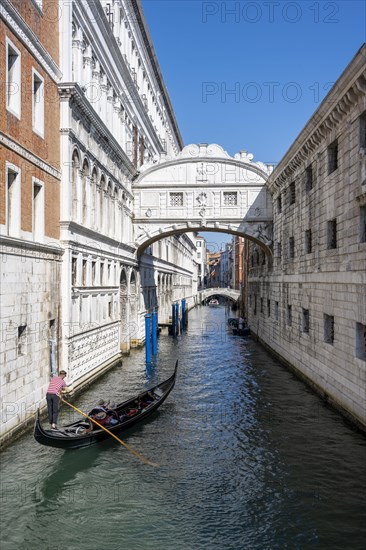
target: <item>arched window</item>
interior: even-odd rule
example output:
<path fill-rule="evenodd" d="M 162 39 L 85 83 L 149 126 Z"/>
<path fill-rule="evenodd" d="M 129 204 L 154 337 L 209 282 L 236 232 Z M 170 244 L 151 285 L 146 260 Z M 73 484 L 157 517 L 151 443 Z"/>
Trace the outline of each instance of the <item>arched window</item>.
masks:
<path fill-rule="evenodd" d="M 94 230 L 95 229 L 97 225 L 97 211 L 98 207 L 97 202 L 97 169 L 94 167 L 92 171 L 91 182 L 91 226 Z"/>
<path fill-rule="evenodd" d="M 90 173 L 89 164 L 87 158 L 85 158 L 83 163 L 82 174 L 82 214 L 83 212 L 82 219 L 82 224 L 86 224 L 88 220 L 89 195 L 89 179 Z"/>
<path fill-rule="evenodd" d="M 78 221 L 78 215 L 79 193 L 79 186 L 80 164 L 80 159 L 79 154 L 77 149 L 75 149 L 72 156 L 72 194 L 71 198 L 72 202 L 71 209 L 71 216 L 74 221 Z"/>
<path fill-rule="evenodd" d="M 104 220 L 104 211 L 103 213 L 104 206 L 105 180 L 104 175 L 101 176 L 100 186 L 99 193 L 100 191 L 99 202 L 99 228 L 101 232 L 103 232 Z"/>

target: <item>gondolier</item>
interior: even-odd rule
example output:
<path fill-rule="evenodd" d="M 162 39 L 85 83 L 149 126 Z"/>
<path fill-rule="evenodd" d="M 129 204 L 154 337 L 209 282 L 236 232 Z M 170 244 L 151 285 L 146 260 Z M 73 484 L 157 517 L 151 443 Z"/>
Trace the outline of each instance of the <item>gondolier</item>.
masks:
<path fill-rule="evenodd" d="M 60 402 L 59 395 L 62 390 L 66 388 L 66 383 L 64 380 L 67 374 L 65 370 L 61 370 L 58 376 L 54 376 L 51 380 L 47 390 L 46 398 L 47 402 L 49 423 L 51 424 L 51 429 L 57 429 L 57 422 L 60 406 Z"/>
<path fill-rule="evenodd" d="M 35 439 L 41 444 L 58 448 L 67 449 L 75 449 L 92 445 L 100 442 L 118 433 L 128 430 L 152 415 L 164 402 L 174 387 L 178 368 L 178 361 L 176 361 L 175 369 L 172 375 L 166 380 L 128 400 L 118 404 L 108 405 L 109 408 L 115 411 L 117 423 L 112 425 L 107 428 L 100 423 L 96 418 L 93 418 L 64 400 L 63 401 L 73 409 L 80 413 L 86 420 L 82 418 L 70 424 L 56 428 L 46 429 L 41 425 L 39 409 L 37 412 L 35 423 L 34 434 Z"/>

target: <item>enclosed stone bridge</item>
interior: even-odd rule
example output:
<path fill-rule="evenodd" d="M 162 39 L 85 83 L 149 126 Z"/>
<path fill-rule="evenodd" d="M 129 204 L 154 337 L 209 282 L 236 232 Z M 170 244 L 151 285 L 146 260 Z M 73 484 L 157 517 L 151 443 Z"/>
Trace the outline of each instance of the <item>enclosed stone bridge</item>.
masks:
<path fill-rule="evenodd" d="M 216 288 L 210 288 L 199 291 L 198 296 L 198 300 L 201 302 L 213 296 L 222 296 L 230 299 L 235 302 L 239 299 L 241 293 L 237 290 L 226 288 L 222 288 L 218 287 Z"/>
<path fill-rule="evenodd" d="M 243 151 L 231 157 L 218 145 L 199 144 L 186 146 L 176 157 L 172 158 L 162 155 L 143 165 L 133 185 L 134 199 L 134 243 L 137 248 L 137 254 L 141 255 L 145 248 L 160 239 L 171 235 L 196 231 L 207 231 L 224 232 L 242 236 L 259 244 L 268 255 L 272 255 L 272 203 L 271 196 L 266 187 L 266 180 L 274 167 L 260 162 L 252 163 L 253 155 Z"/>

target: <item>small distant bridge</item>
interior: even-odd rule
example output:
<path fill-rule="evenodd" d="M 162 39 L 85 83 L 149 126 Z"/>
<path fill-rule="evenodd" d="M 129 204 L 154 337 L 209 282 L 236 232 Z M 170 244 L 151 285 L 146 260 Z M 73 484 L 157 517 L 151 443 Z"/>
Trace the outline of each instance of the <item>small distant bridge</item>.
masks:
<path fill-rule="evenodd" d="M 207 299 L 213 296 L 222 296 L 230 299 L 235 302 L 239 299 L 240 295 L 240 291 L 232 289 L 226 288 L 222 288 L 218 287 L 216 288 L 209 288 L 198 292 L 198 296 L 200 303 Z"/>

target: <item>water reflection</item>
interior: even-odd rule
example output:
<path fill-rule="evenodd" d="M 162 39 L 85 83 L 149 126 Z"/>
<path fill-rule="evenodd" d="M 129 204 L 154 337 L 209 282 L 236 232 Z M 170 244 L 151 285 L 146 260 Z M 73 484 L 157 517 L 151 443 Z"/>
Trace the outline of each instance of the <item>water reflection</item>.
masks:
<path fill-rule="evenodd" d="M 175 359 L 179 358 L 178 378 L 173 392 L 154 417 L 122 437 L 127 443 L 161 466 L 157 470 L 144 465 L 114 440 L 87 449 L 65 452 L 38 446 L 29 434 L 4 452 L 2 458 L 2 474 L 10 485 L 2 485 L 1 513 L 3 542 L 0 550 L 12 550 L 21 546 L 28 549 L 145 550 L 247 549 L 363 549 L 365 538 L 366 449 L 364 436 L 349 427 L 338 414 L 330 410 L 301 382 L 275 361 L 252 340 L 233 336 L 227 329 L 224 308 L 202 308 L 190 313 L 189 333 L 174 340 L 169 337 L 159 338 L 159 362 L 146 369 L 144 349 L 125 360 L 123 367 L 110 372 L 81 396 L 76 405 L 85 410 L 102 396 L 121 401 L 168 377 L 174 368 Z"/>

